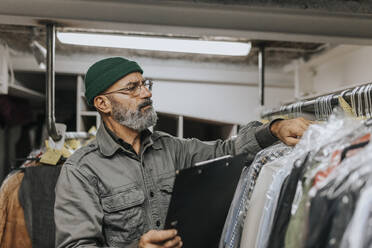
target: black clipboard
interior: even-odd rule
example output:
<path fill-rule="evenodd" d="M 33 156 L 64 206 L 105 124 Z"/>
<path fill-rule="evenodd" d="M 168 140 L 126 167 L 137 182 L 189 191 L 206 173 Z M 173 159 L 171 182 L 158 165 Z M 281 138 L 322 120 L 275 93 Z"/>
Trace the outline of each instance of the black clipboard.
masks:
<path fill-rule="evenodd" d="M 170 204 L 167 215 L 165 225 L 165 229 L 170 229 L 174 228 L 178 230 L 178 234 L 182 239 L 184 248 L 217 248 L 223 228 L 243 167 L 248 163 L 246 154 L 242 154 L 235 156 L 226 156 L 197 164 L 193 167 L 182 170 L 176 172 L 176 177 Z"/>

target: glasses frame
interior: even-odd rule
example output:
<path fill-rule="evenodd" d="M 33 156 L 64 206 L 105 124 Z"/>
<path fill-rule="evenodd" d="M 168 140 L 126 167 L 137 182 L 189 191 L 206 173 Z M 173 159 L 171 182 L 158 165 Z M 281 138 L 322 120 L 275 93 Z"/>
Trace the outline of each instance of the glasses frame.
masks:
<path fill-rule="evenodd" d="M 139 83 L 135 86 L 129 86 L 113 91 L 101 94 L 102 95 L 106 95 L 116 93 L 118 93 L 126 95 L 130 95 L 135 97 L 139 95 L 141 95 L 140 94 L 142 87 L 146 87 L 150 92 L 152 91 L 153 81 L 150 79 L 145 79 L 140 82 L 142 83 L 136 82 L 130 82 L 133 83 Z M 138 93 L 135 93 L 136 92 Z"/>

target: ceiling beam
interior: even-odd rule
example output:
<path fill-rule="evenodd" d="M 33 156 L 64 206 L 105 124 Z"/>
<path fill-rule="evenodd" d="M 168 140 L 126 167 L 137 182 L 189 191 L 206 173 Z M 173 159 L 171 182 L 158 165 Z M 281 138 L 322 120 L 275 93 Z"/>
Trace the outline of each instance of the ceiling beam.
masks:
<path fill-rule="evenodd" d="M 313 42 L 328 42 L 338 44 L 372 45 L 372 17 L 367 14 L 345 14 L 305 10 L 258 8 L 251 8 L 246 6 L 226 5 L 214 5 L 190 3 L 186 4 L 145 2 L 133 3 L 114 1 L 95 1 L 91 0 L 81 1 L 66 0 L 62 1 L 50 0 L 1 0 L 0 5 L 0 23 L 5 24 L 32 25 L 38 26 L 47 21 L 52 21 L 66 27 L 114 30 L 132 32 L 170 33 L 183 35 L 204 36 L 223 36 L 253 39 Z"/>

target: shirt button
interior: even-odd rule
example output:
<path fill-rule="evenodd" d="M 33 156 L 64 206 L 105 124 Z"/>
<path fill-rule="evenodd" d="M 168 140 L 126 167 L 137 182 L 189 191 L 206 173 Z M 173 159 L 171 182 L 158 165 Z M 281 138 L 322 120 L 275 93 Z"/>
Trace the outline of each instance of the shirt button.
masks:
<path fill-rule="evenodd" d="M 154 197 L 154 192 L 152 190 L 150 193 L 150 197 Z"/>
<path fill-rule="evenodd" d="M 159 227 L 160 227 L 160 223 L 161 224 L 159 220 L 156 222 L 156 226 Z"/>

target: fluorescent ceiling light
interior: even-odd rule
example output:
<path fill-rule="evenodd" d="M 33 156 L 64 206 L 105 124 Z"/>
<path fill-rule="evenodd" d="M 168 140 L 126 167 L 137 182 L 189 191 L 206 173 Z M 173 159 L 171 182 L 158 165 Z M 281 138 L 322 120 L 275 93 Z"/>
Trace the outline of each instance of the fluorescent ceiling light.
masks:
<path fill-rule="evenodd" d="M 217 55 L 238 56 L 246 56 L 249 54 L 251 47 L 251 43 L 236 42 L 216 41 L 195 40 L 187 39 L 164 38 L 140 36 L 129 36 L 105 34 L 77 33 L 78 32 L 58 32 L 57 35 L 58 39 L 63 43 L 69 44 L 90 46 L 107 47 L 132 49 L 136 49 L 158 51 L 193 53 Z"/>

